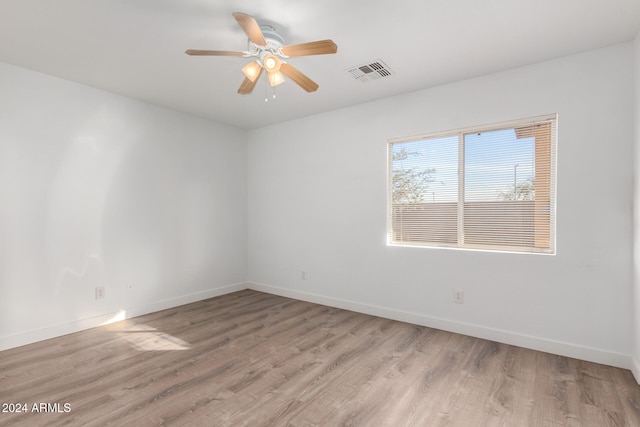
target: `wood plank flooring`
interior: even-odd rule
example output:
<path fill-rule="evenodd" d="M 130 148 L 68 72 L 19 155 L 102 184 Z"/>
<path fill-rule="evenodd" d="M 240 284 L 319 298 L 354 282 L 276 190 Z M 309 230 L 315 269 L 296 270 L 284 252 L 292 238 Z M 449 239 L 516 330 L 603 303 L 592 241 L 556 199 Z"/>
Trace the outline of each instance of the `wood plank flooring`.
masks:
<path fill-rule="evenodd" d="M 27 413 L 0 413 L 0 426 L 144 426 L 148 425 L 201 426 L 640 426 L 640 388 L 629 371 L 587 362 L 248 290 L 1 352 L 0 353 L 0 404 L 27 404 Z"/>

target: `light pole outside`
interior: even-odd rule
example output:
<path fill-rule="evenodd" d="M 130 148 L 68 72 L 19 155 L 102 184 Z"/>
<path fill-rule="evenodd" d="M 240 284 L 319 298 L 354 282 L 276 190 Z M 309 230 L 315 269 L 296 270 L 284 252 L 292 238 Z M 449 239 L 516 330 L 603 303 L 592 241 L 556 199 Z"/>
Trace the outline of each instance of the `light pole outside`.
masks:
<path fill-rule="evenodd" d="M 515 166 L 514 164 L 514 201 L 517 200 L 517 168 L 519 165 L 520 164 L 516 164 Z"/>

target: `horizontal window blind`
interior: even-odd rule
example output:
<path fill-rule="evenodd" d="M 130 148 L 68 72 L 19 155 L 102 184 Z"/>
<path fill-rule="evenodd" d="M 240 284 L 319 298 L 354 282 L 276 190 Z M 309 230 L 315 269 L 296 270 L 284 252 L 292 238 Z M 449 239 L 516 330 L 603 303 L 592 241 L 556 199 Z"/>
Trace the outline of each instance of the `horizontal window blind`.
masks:
<path fill-rule="evenodd" d="M 546 116 L 499 125 L 482 127 L 389 141 L 389 194 L 388 239 L 390 244 L 462 247 L 497 250 L 554 253 L 555 173 L 556 116 Z"/>

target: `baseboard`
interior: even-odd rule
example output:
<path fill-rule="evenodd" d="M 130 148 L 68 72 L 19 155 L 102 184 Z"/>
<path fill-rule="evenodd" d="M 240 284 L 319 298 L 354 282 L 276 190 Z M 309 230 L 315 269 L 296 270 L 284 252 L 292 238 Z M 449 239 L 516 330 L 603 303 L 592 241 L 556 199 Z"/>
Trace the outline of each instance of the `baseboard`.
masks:
<path fill-rule="evenodd" d="M 0 337 L 0 351 L 9 349 L 61 336 L 77 332 L 99 326 L 105 324 L 110 323 L 112 319 L 119 317 L 119 313 L 107 313 L 101 315 L 46 327 L 22 332 L 12 335 Z"/>
<path fill-rule="evenodd" d="M 210 298 L 242 290 L 247 288 L 247 284 L 242 282 L 177 297 L 154 302 L 144 305 L 124 308 L 116 312 L 112 312 L 88 318 L 81 319 L 44 328 L 27 331 L 10 336 L 0 337 L 0 351 L 25 345 L 73 333 L 130 318 Z"/>
<path fill-rule="evenodd" d="M 634 378 L 635 378 L 637 383 L 640 384 L 640 363 L 633 357 L 630 358 L 631 362 L 631 367 L 630 369 L 633 374 Z"/>
<path fill-rule="evenodd" d="M 132 310 L 132 315 L 127 317 L 133 317 L 155 312 L 211 298 L 243 290 L 248 288 L 247 283 L 243 282 L 233 284 L 221 287 L 198 292 L 182 296 L 172 298 L 154 302 L 144 306 L 141 310 L 137 309 Z"/>
<path fill-rule="evenodd" d="M 315 294 L 276 287 L 256 282 L 248 282 L 247 287 L 254 290 L 343 309 L 424 326 L 512 345 L 559 355 L 627 369 L 632 368 L 629 355 L 568 343 L 562 342 L 491 328 L 403 311 Z M 634 374 L 636 379 L 640 378 L 640 370 L 636 363 Z"/>
<path fill-rule="evenodd" d="M 249 289 L 315 303 L 443 330 L 559 355 L 599 363 L 631 370 L 636 380 L 640 384 L 640 363 L 628 355 L 594 348 L 567 343 L 491 328 L 398 310 L 305 292 L 292 290 L 254 282 L 243 282 L 155 302 L 114 312 L 8 336 L 0 338 L 0 351 L 88 329 L 117 321 L 155 312 L 238 291 Z"/>

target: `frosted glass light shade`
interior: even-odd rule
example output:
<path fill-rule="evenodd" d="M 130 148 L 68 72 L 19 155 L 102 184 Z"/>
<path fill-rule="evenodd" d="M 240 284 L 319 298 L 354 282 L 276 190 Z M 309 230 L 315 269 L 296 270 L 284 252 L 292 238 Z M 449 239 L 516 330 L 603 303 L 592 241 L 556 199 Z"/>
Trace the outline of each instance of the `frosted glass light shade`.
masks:
<path fill-rule="evenodd" d="M 256 62 L 251 62 L 243 67 L 242 70 L 243 74 L 251 81 L 253 82 L 257 79 L 260 74 L 261 66 Z"/>
<path fill-rule="evenodd" d="M 283 83 L 284 79 L 281 73 L 279 71 L 277 72 L 272 72 L 268 73 L 268 75 L 269 81 L 271 86 L 274 87 Z"/>

